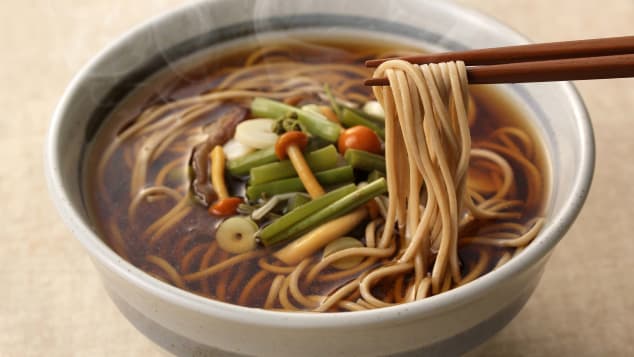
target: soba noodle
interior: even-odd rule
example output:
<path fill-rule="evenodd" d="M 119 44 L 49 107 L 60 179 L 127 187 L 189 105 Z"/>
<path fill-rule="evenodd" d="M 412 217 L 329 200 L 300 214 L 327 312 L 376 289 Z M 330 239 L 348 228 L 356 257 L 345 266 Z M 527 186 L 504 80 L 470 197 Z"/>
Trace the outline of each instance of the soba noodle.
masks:
<path fill-rule="evenodd" d="M 344 249 L 323 257 L 319 253 L 300 258 L 297 264 L 288 264 L 279 259 L 277 248 L 260 248 L 240 254 L 227 253 L 213 237 L 201 238 L 197 232 L 187 228 L 206 214 L 192 199 L 190 181 L 170 179 L 175 175 L 187 176 L 190 170 L 191 148 L 199 147 L 216 135 L 221 135 L 223 144 L 232 136 L 222 131 L 247 117 L 248 105 L 255 96 L 277 99 L 292 105 L 307 100 L 326 102 L 333 98 L 343 105 L 354 106 L 373 100 L 372 93 L 361 84 L 370 73 L 358 64 L 365 58 L 391 55 L 387 53 L 342 54 L 340 50 L 324 48 L 310 49 L 337 59 L 336 63 L 307 63 L 294 57 L 294 47 L 274 44 L 253 52 L 245 59 L 244 66 L 223 68 L 211 91 L 148 106 L 131 122 L 124 124 L 101 153 L 95 172 L 97 201 L 107 207 L 114 207 L 117 200 L 123 200 L 126 212 L 119 219 L 113 218 L 102 229 L 113 249 L 161 280 L 204 296 L 249 306 L 290 311 L 355 311 L 383 307 L 422 299 L 470 282 L 488 271 L 499 268 L 531 242 L 544 223 L 537 214 L 541 208 L 543 179 L 534 163 L 537 149 L 532 137 L 519 127 L 504 126 L 495 130 L 487 139 L 472 143 L 470 128 L 476 121 L 463 62 L 453 62 L 418 66 L 397 60 L 385 62 L 374 73 L 374 77 L 388 77 L 390 86 L 374 88 L 374 95 L 385 111 L 385 172 L 388 194 L 371 199 L 379 210 L 371 217 L 363 206 L 335 220 L 345 220 L 356 214 L 362 246 Z M 130 171 L 124 195 L 115 197 L 106 179 L 116 164 Z M 336 263 L 352 257 L 360 258 L 358 264 L 341 269 L 333 268 Z M 474 260 L 466 266 L 460 256 L 461 248 L 476 252 Z M 526 178 L 526 188 L 517 187 L 518 174 Z M 534 212 L 527 218 L 523 212 Z M 144 247 L 141 253 L 132 251 Z"/>
<path fill-rule="evenodd" d="M 489 149 L 472 149 L 467 117 L 468 107 L 468 88 L 465 64 L 461 61 L 417 66 L 400 60 L 384 62 L 375 72 L 374 77 L 387 77 L 390 82 L 390 87 L 377 87 L 374 93 L 386 112 L 386 149 L 387 179 L 390 195 L 389 206 L 386 220 L 388 227 L 397 224 L 400 233 L 404 234 L 406 244 L 395 266 L 409 267 L 422 270 L 416 272 L 412 290 L 416 291 L 422 283 L 422 277 L 431 272 L 431 285 L 433 294 L 441 292 L 445 281 L 450 280 L 451 284 L 461 285 L 485 269 L 487 257 L 483 256 L 471 273 L 461 277 L 457 248 L 459 228 L 471 219 L 508 217 L 513 214 L 499 210 L 513 203 L 504 199 L 513 181 L 513 172 L 508 162 L 500 155 Z M 472 192 L 479 192 L 477 185 L 467 188 L 467 174 L 470 156 L 484 158 L 499 166 L 504 176 L 502 188 L 488 199 L 483 199 L 476 206 Z M 464 241 L 474 243 L 519 245 L 534 238 L 543 220 L 538 219 L 529 230 L 520 237 L 499 242 L 492 238 L 468 238 Z M 378 246 L 386 245 L 393 237 L 392 230 L 385 230 Z M 368 288 L 363 288 L 365 298 L 371 298 Z M 424 204 L 420 202 L 421 192 L 427 194 Z M 418 265 L 412 264 L 417 257 L 423 263 Z M 437 253 L 430 264 L 432 250 Z M 378 268 L 375 274 L 389 268 Z M 390 271 L 398 271 L 392 266 Z"/>

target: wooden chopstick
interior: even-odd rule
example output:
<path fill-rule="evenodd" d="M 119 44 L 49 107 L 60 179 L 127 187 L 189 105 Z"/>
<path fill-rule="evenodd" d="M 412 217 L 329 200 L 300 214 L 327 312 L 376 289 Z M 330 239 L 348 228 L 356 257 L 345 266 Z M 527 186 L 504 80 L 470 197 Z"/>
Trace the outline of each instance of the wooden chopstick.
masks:
<path fill-rule="evenodd" d="M 561 42 L 493 48 L 456 52 L 450 52 L 421 56 L 411 56 L 398 58 L 417 64 L 441 62 L 455 60 L 463 60 L 467 66 L 467 72 L 469 83 L 479 84 L 492 83 L 512 83 L 596 79 L 634 77 L 634 36 Z M 388 85 L 389 81 L 385 78 L 374 78 L 366 81 L 365 85 Z M 366 66 L 373 67 L 390 59 L 379 59 L 366 61 Z"/>
<path fill-rule="evenodd" d="M 634 54 L 580 58 L 525 62 L 484 66 L 467 67 L 467 77 L 470 84 L 514 83 L 535 82 L 579 80 L 634 77 Z M 363 83 L 368 86 L 390 85 L 387 78 L 371 78 Z"/>
<path fill-rule="evenodd" d="M 603 56 L 634 53 L 634 36 L 617 37 L 557 42 L 523 45 L 439 53 L 435 54 L 400 57 L 395 57 L 414 64 L 425 64 L 459 60 L 464 61 L 466 65 L 488 65 L 531 61 L 559 59 L 581 57 Z M 365 62 L 366 67 L 376 67 L 382 63 L 393 58 L 369 60 Z"/>

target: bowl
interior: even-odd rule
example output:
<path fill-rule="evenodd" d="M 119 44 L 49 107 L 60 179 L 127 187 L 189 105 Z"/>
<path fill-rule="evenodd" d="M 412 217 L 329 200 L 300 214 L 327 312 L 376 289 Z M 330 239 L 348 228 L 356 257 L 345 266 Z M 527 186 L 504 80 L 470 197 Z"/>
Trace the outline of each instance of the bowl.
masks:
<path fill-rule="evenodd" d="M 308 1 L 278 0 L 267 1 L 241 0 L 216 0 L 190 4 L 146 22 L 126 34 L 100 53 L 76 75 L 65 92 L 52 118 L 46 146 L 46 173 L 50 193 L 62 218 L 90 255 L 107 291 L 119 309 L 140 331 L 165 349 L 178 355 L 336 356 L 341 355 L 454 355 L 468 351 L 496 333 L 516 315 L 536 287 L 551 252 L 573 222 L 583 204 L 590 185 L 594 167 L 594 145 L 591 124 L 582 102 L 573 86 L 565 82 L 503 86 L 504 91 L 528 114 L 544 143 L 550 172 L 545 226 L 537 237 L 522 253 L 500 268 L 464 286 L 420 301 L 371 311 L 325 314 L 273 312 L 232 305 L 203 298 L 156 280 L 118 256 L 100 239 L 87 215 L 81 194 L 80 168 L 85 147 L 113 104 L 122 99 L 132 86 L 167 65 L 190 58 L 204 49 L 234 41 L 257 38 L 271 33 L 314 32 L 329 36 L 351 33 L 409 42 L 432 49 L 455 50 L 526 43 L 525 38 L 491 18 L 447 2 L 408 0 L 396 2 L 367 0 L 359 7 L 359 2 L 332 0 Z"/>

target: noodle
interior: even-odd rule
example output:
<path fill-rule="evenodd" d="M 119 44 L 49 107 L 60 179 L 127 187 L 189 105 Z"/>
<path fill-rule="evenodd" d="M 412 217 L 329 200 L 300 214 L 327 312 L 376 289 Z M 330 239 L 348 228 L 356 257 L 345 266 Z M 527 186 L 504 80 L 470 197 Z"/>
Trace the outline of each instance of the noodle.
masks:
<path fill-rule="evenodd" d="M 146 260 L 162 269 L 176 286 L 182 289 L 185 289 L 185 284 L 181 277 L 178 273 L 175 268 L 170 265 L 167 261 L 159 257 L 152 255 L 146 257 Z"/>

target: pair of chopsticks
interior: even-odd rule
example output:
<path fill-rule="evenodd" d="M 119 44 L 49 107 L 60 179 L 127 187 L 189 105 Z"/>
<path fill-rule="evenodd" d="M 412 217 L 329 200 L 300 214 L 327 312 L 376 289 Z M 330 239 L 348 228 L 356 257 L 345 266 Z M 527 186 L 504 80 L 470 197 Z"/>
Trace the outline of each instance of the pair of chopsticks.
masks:
<path fill-rule="evenodd" d="M 415 64 L 423 64 L 462 60 L 467 67 L 468 82 L 472 84 L 513 83 L 578 80 L 634 77 L 634 36 L 619 37 L 535 44 L 440 53 L 436 54 L 370 60 L 366 61 L 366 67 L 376 67 L 389 59 L 400 59 Z M 388 78 L 373 78 L 365 81 L 365 85 L 372 86 L 389 85 Z"/>

